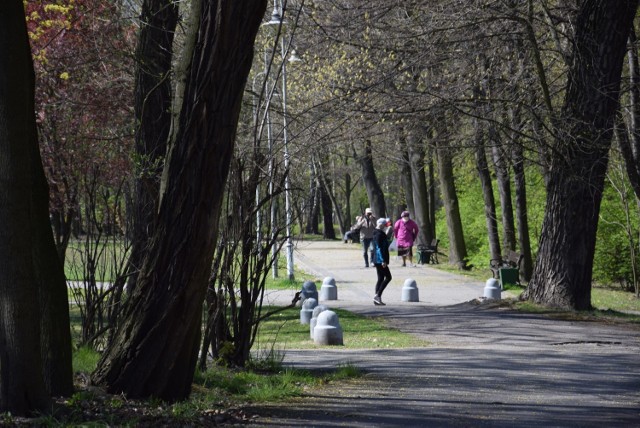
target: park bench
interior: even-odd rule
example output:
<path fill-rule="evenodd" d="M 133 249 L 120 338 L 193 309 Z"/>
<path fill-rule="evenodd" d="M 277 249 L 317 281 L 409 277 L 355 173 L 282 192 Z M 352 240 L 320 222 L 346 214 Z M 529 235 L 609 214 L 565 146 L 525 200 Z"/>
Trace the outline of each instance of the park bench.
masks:
<path fill-rule="evenodd" d="M 519 277 L 520 266 L 524 256 L 521 254 L 510 250 L 506 256 L 496 259 L 490 259 L 490 268 L 494 278 L 499 279 L 502 286 L 507 283 L 521 285 Z"/>
<path fill-rule="evenodd" d="M 420 264 L 428 264 L 430 263 L 435 264 L 439 263 L 437 256 L 437 251 L 438 247 L 439 239 L 433 239 L 429 245 L 418 245 L 418 260 Z"/>

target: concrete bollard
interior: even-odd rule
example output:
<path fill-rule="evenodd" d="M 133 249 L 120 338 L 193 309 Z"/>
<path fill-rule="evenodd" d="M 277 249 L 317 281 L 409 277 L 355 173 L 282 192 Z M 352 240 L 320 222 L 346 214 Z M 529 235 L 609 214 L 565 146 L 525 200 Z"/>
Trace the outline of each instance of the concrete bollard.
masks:
<path fill-rule="evenodd" d="M 501 300 L 501 286 L 498 280 L 494 278 L 491 278 L 486 281 L 484 291 L 484 297 L 488 299 Z"/>
<path fill-rule="evenodd" d="M 317 323 L 314 329 L 314 343 L 317 345 L 343 345 L 343 333 L 336 313 L 330 310 L 325 310 L 318 315 Z"/>
<path fill-rule="evenodd" d="M 319 295 L 321 300 L 337 300 L 337 287 L 334 278 L 330 277 L 326 277 L 323 281 L 320 291 Z"/>
<path fill-rule="evenodd" d="M 411 278 L 405 280 L 402 290 L 402 295 L 401 300 L 407 302 L 419 302 L 419 294 L 416 281 Z"/>
<path fill-rule="evenodd" d="M 300 293 L 300 300 L 296 303 L 296 307 L 301 307 L 305 299 L 310 298 L 315 298 L 318 302 L 318 294 L 316 286 L 314 282 L 306 280 L 302 285 Z"/>
<path fill-rule="evenodd" d="M 310 298 L 314 298 L 318 302 L 318 292 L 315 283 L 308 280 L 303 283 L 300 296 L 300 300 L 297 302 L 296 306 L 301 307 L 305 299 Z"/>
<path fill-rule="evenodd" d="M 315 327 L 317 324 L 317 319 L 319 314 L 324 311 L 328 310 L 328 307 L 320 304 L 313 308 L 312 316 L 309 325 L 310 323 L 310 338 L 313 339 L 314 337 L 314 331 Z"/>
<path fill-rule="evenodd" d="M 317 300 L 313 298 L 307 298 L 303 303 L 300 312 L 300 324 L 309 324 L 313 314 L 313 310 L 318 304 Z"/>

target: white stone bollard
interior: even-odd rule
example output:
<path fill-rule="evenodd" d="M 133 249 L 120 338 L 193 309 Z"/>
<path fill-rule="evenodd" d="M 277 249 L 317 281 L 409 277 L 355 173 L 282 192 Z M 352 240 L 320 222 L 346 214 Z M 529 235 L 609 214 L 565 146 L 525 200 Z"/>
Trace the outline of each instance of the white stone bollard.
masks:
<path fill-rule="evenodd" d="M 313 314 L 313 310 L 318 304 L 317 300 L 313 298 L 307 298 L 303 303 L 300 312 L 300 324 L 309 324 Z"/>
<path fill-rule="evenodd" d="M 419 294 L 416 281 L 411 278 L 405 280 L 402 290 L 402 295 L 401 300 L 407 302 L 419 302 Z"/>
<path fill-rule="evenodd" d="M 337 300 L 337 287 L 334 278 L 330 277 L 326 277 L 323 281 L 323 283 L 320 290 L 319 297 L 320 300 Z"/>
<path fill-rule="evenodd" d="M 314 329 L 314 343 L 317 345 L 343 345 L 343 333 L 336 313 L 330 310 L 325 310 L 318 315 L 317 323 Z"/>
<path fill-rule="evenodd" d="M 494 278 L 491 278 L 486 281 L 484 291 L 484 297 L 488 299 L 501 300 L 501 286 L 498 280 Z"/>
<path fill-rule="evenodd" d="M 315 327 L 317 324 L 317 319 L 319 314 L 324 311 L 328 310 L 328 307 L 324 305 L 319 304 L 314 308 L 312 313 L 312 317 L 310 321 L 310 338 L 313 339 L 314 337 L 314 331 Z"/>

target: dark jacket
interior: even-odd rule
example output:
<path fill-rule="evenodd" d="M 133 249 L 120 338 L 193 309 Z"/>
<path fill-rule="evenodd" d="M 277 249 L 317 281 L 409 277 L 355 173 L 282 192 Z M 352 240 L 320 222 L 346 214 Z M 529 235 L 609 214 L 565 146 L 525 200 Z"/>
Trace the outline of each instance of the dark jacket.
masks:
<path fill-rule="evenodd" d="M 389 263 L 389 242 L 386 234 L 384 230 L 379 229 L 375 229 L 373 232 L 374 256 L 374 264 L 379 265 L 383 263 L 383 262 L 388 265 Z"/>

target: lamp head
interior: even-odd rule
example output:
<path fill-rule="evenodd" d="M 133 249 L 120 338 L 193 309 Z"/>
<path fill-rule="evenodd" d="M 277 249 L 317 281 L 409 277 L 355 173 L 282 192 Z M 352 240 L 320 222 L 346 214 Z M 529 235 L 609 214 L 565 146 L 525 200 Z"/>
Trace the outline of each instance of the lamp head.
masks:
<path fill-rule="evenodd" d="M 299 62 L 303 61 L 302 60 L 297 54 L 295 50 L 296 49 L 292 49 L 290 54 L 289 57 L 288 61 L 292 63 Z"/>
<path fill-rule="evenodd" d="M 282 24 L 282 18 L 278 9 L 274 4 L 274 7 L 270 21 L 267 23 L 270 25 L 278 25 Z"/>

